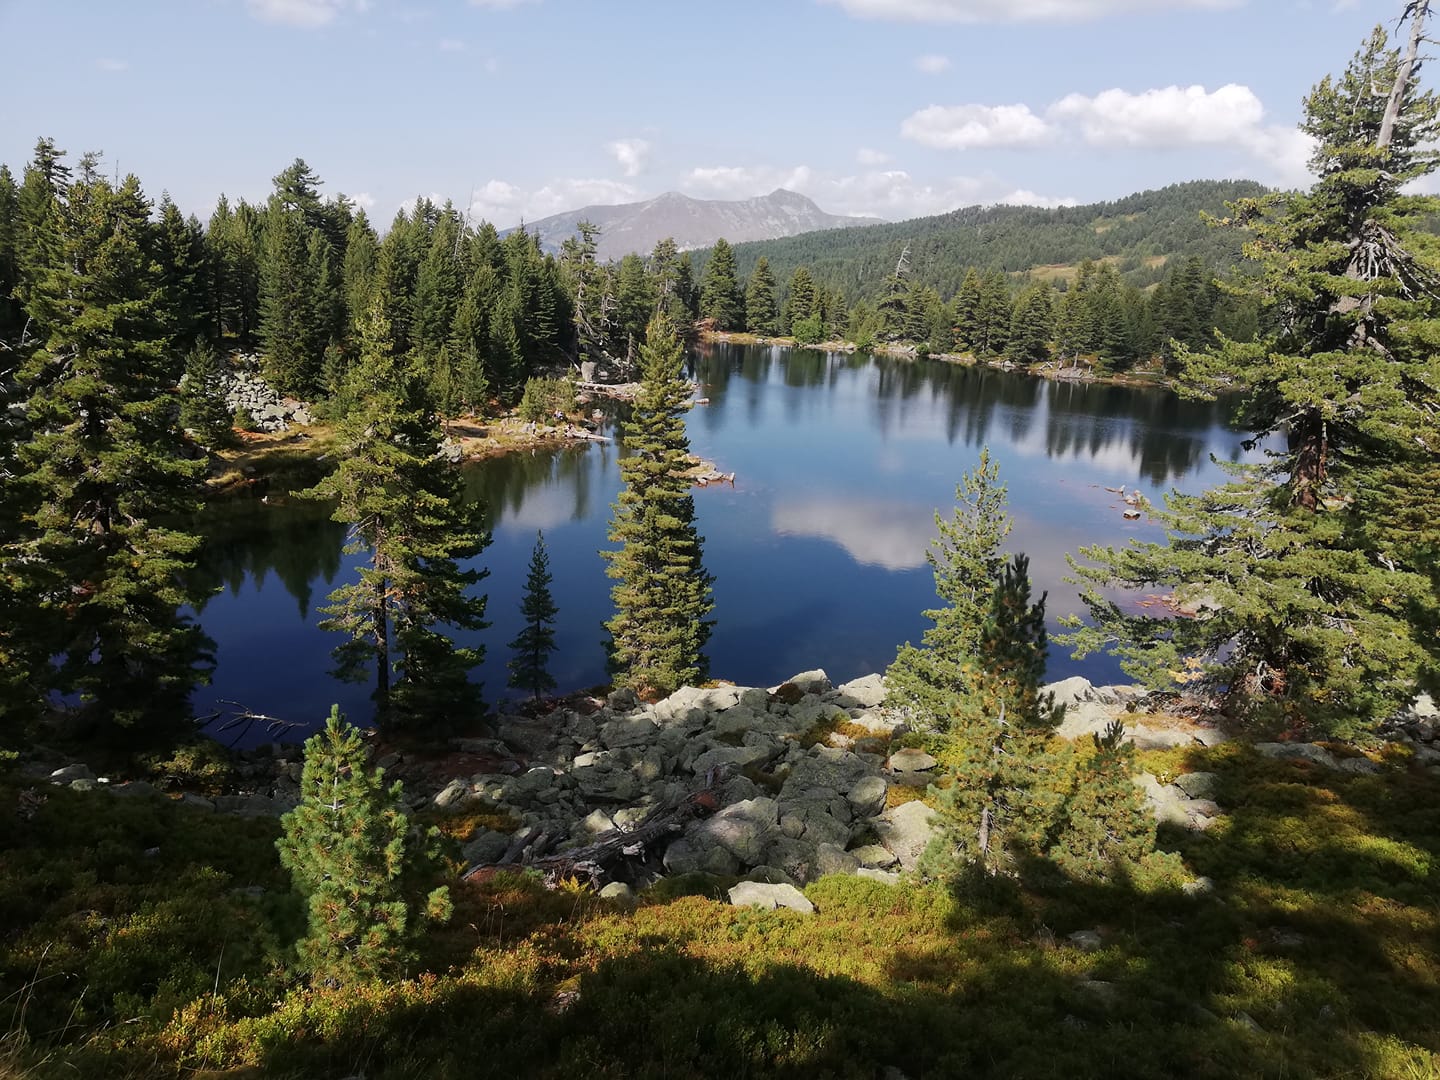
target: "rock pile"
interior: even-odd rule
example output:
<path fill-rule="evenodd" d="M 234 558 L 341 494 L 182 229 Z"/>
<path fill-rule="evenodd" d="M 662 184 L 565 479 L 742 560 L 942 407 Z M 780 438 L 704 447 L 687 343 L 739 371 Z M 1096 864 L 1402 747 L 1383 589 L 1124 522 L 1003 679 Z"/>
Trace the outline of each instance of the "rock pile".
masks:
<path fill-rule="evenodd" d="M 269 433 L 286 431 L 292 423 L 303 426 L 313 423 L 314 419 L 307 405 L 296 399 L 282 396 L 254 369 L 258 361 L 258 357 L 242 355 L 236 358 L 235 364 L 227 373 L 225 383 L 225 405 L 234 413 L 247 412 L 253 422 L 253 429 Z"/>

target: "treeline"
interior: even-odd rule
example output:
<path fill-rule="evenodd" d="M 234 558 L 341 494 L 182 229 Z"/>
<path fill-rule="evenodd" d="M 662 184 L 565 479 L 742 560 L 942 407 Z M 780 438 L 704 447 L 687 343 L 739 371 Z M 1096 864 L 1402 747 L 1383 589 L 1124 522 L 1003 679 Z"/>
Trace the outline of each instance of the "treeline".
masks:
<path fill-rule="evenodd" d="M 970 352 L 981 358 L 1004 358 L 1023 365 L 1058 359 L 1070 364 L 1086 363 L 1098 372 L 1122 371 L 1159 357 L 1173 371 L 1184 348 L 1200 348 L 1213 341 L 1216 329 L 1235 341 L 1252 341 L 1259 328 L 1259 307 L 1253 298 L 1226 292 L 1200 255 L 1176 261 L 1157 285 L 1147 291 L 1126 283 L 1112 262 L 1083 262 L 1063 290 L 1048 280 L 1017 281 L 1001 269 L 967 269 L 956 292 L 947 298 L 901 262 L 891 273 L 879 300 L 862 299 L 849 306 L 839 291 L 819 284 L 806 266 L 795 269 L 780 301 L 769 261 L 762 255 L 742 288 L 735 278 L 733 250 L 721 239 L 714 249 L 704 271 L 700 311 L 718 329 L 793 336 L 801 345 L 841 339 L 866 347 L 884 343 L 907 343 L 926 353 Z"/>

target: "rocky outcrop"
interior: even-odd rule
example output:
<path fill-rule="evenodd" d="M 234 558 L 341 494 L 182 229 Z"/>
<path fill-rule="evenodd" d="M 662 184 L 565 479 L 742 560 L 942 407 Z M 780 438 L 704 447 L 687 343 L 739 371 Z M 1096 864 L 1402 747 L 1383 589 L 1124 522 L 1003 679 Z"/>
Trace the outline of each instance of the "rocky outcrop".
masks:
<path fill-rule="evenodd" d="M 227 373 L 225 381 L 225 404 L 234 414 L 247 413 L 255 430 L 270 433 L 286 431 L 293 424 L 303 426 L 313 423 L 314 419 L 309 407 L 303 401 L 280 395 L 255 369 L 259 357 L 241 355 L 235 358 L 235 365 Z"/>

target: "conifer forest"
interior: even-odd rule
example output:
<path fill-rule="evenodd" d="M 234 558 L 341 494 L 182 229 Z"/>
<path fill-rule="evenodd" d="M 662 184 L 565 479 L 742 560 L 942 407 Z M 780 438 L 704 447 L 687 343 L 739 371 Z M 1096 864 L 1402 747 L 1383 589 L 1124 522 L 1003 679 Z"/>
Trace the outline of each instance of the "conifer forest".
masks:
<path fill-rule="evenodd" d="M 469 199 L 338 191 L 336 181 L 287 151 L 261 193 L 242 158 L 267 120 L 257 108 L 235 136 L 234 159 L 128 173 L 124 129 L 20 97 L 12 127 L 55 124 L 0 168 L 0 1077 L 1440 1077 L 1440 96 L 1430 0 L 1385 0 L 1348 57 L 1236 43 L 1225 70 L 1273 93 L 1292 62 L 1308 85 L 1293 131 L 1228 73 L 1222 90 L 1121 88 L 1030 105 L 926 105 L 898 126 L 938 155 L 993 154 L 973 177 L 924 180 L 923 154 L 873 139 L 838 180 L 820 167 L 696 166 L 679 185 L 706 197 L 641 197 L 680 146 L 658 120 L 683 101 L 696 139 L 766 146 L 773 118 L 721 93 L 783 29 L 815 28 L 810 62 L 917 34 L 947 51 L 895 62 L 887 85 L 933 100 L 980 71 L 985 37 L 1202 30 L 1271 17 L 1252 4 L 826 0 L 801 12 L 742 13 L 702 4 L 715 53 L 691 53 L 675 104 L 664 98 L 670 43 L 643 60 L 596 25 L 589 66 L 613 45 L 626 68 L 587 76 L 545 50 L 568 49 L 596 15 L 566 0 L 471 5 L 455 25 L 538 27 L 525 48 L 484 59 L 475 34 L 428 50 L 481 86 L 519 77 L 536 92 L 505 107 L 541 127 L 548 94 L 611 111 L 650 59 L 646 136 L 606 144 L 622 179 L 477 184 Z M 1115 180 L 1108 201 L 1002 192 L 994 171 L 1054 150 L 1048 183 L 1082 183 L 1088 153 L 1251 154 L 1262 179 Z M 213 8 L 279 44 L 391 25 L 397 59 L 437 14 L 345 0 L 269 0 Z M 786 140 L 869 125 L 865 108 L 771 76 Z M 369 110 L 398 161 L 439 105 L 399 75 L 392 109 Z M 481 151 L 491 161 L 539 147 L 508 127 Z M 125 59 L 101 59 L 89 79 L 150 77 Z M 1303 156 L 1304 183 L 1260 167 Z M 887 83 L 878 52 L 849 76 Z M 336 175 L 356 178 L 355 155 L 333 153 Z"/>

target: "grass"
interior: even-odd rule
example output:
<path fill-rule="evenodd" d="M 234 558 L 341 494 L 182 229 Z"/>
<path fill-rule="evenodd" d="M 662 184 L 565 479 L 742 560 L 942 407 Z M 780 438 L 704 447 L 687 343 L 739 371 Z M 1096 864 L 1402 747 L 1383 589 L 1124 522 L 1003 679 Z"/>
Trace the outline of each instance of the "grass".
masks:
<path fill-rule="evenodd" d="M 502 875 L 480 886 L 456 886 L 456 919 L 433 938 L 412 979 L 341 990 L 305 987 L 288 973 L 286 948 L 300 927 L 273 853 L 274 823 L 196 814 L 165 801 L 127 800 L 55 790 L 32 819 L 0 829 L 0 1025 L 0 1077 L 319 1076 L 875 1077 L 891 1065 L 910 1077 L 1432 1077 L 1440 1074 L 1440 782 L 1400 761 L 1376 776 L 1354 776 L 1228 747 L 1146 753 L 1141 764 L 1162 776 L 1201 769 L 1216 773 L 1225 816 L 1205 833 L 1166 832 L 1161 841 L 1214 883 L 1208 895 L 1054 879 L 1027 887 L 999 880 L 953 888 L 829 877 L 807 888 L 815 916 L 732 908 L 714 900 L 725 883 L 703 878 L 672 880 L 628 912 L 577 890 L 546 891 L 526 875 Z M 1098 930 L 1103 945 L 1088 953 L 1066 942 L 1076 929 Z M 0 779 L 0 813 L 13 814 L 19 785 Z"/>

